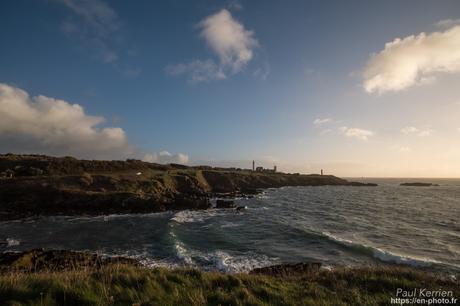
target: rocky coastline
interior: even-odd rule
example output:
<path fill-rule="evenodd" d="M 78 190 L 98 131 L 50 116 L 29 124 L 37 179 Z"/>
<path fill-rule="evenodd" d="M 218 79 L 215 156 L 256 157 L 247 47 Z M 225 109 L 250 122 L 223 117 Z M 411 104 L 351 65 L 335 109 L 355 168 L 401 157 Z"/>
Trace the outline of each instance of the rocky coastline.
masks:
<path fill-rule="evenodd" d="M 92 215 L 163 212 L 167 210 L 206 209 L 211 207 L 210 197 L 231 197 L 254 194 L 265 188 L 276 188 L 286 186 L 320 186 L 325 185 L 348 186 L 371 186 L 372 184 L 352 182 L 330 175 L 304 174 L 290 174 L 266 171 L 260 172 L 236 168 L 215 168 L 207 166 L 196 166 L 192 167 L 176 164 L 165 165 L 145 162 L 138 160 L 114 161 L 88 160 L 79 160 L 72 157 L 53 157 L 42 155 L 24 155 L 6 154 L 0 156 L 0 220 L 9 220 L 44 215 Z"/>

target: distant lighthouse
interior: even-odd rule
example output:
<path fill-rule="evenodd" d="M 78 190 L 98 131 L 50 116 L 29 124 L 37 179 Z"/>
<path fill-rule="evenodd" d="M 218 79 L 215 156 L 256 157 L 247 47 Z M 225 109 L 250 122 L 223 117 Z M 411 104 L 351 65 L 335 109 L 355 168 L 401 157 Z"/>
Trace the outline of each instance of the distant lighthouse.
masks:
<path fill-rule="evenodd" d="M 252 171 L 255 171 L 255 162 L 253 159 L 252 166 Z"/>
<path fill-rule="evenodd" d="M 323 169 L 321 169 L 321 177 L 323 174 Z"/>

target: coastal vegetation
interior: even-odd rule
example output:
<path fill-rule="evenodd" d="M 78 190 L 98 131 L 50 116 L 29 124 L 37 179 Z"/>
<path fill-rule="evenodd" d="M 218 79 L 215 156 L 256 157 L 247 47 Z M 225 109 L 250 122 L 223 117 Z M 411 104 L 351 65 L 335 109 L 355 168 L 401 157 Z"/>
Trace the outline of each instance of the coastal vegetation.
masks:
<path fill-rule="evenodd" d="M 241 274 L 227 274 L 186 269 L 169 270 L 164 268 L 151 269 L 127 264 L 113 264 L 95 268 L 79 268 L 57 271 L 17 272 L 12 271 L 0 274 L 0 305 L 7 305 L 226 305 L 389 305 L 391 297 L 395 296 L 397 289 L 412 290 L 416 288 L 432 288 L 452 291 L 455 297 L 460 296 L 460 285 L 458 281 L 437 276 L 405 267 L 367 267 L 350 269 L 320 270 L 314 273 L 304 273 L 288 275 Z"/>

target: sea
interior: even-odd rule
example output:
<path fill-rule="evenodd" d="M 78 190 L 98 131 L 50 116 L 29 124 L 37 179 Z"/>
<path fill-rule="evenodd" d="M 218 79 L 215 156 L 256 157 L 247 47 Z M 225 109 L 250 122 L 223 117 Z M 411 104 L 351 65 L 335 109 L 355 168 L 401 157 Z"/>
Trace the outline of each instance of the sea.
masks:
<path fill-rule="evenodd" d="M 377 187 L 321 186 L 311 187 L 286 187 L 266 190 L 251 198 L 242 197 L 235 199 L 236 205 L 247 207 L 239 212 L 233 209 L 213 209 L 198 211 L 191 210 L 146 214 L 111 215 L 94 217 L 78 216 L 47 216 L 11 221 L 0 222 L 0 251 L 19 251 L 37 248 L 77 250 L 86 250 L 109 256 L 121 255 L 136 258 L 149 267 L 192 267 L 210 271 L 219 271 L 231 273 L 247 272 L 254 268 L 286 263 L 309 262 L 321 262 L 324 269 L 347 267 L 382 265 L 405 265 L 452 275 L 460 275 L 460 179 L 374 179 L 354 178 L 353 181 L 378 183 Z M 404 187 L 400 183 L 413 181 L 440 184 L 432 187 Z"/>

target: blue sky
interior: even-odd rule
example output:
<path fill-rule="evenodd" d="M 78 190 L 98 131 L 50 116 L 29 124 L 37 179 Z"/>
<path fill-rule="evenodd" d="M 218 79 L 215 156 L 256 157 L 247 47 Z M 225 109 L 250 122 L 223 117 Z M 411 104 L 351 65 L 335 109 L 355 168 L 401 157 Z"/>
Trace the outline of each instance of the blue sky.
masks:
<path fill-rule="evenodd" d="M 253 158 L 268 168 L 277 163 L 281 171 L 318 172 L 320 168 L 342 176 L 460 176 L 460 163 L 457 158 L 460 147 L 458 70 L 460 56 L 444 56 L 444 48 L 454 48 L 454 55 L 459 53 L 456 29 L 460 15 L 460 3 L 456 1 L 141 1 L 14 0 L 0 3 L 0 83 L 4 85 L 3 99 L 9 111 L 0 112 L 6 121 L 0 127 L 0 151 L 30 152 L 60 155 L 68 154 L 86 158 L 124 158 L 132 156 L 158 162 L 180 162 L 249 167 Z M 393 71 L 395 64 L 406 55 L 418 68 L 416 76 L 410 76 L 410 71 Z M 12 109 L 21 103 L 33 108 L 34 115 L 14 116 Z M 64 101 L 62 114 L 52 116 L 50 110 L 59 100 Z M 408 38 L 387 52 L 385 44 L 399 38 Z M 422 51 L 412 46 L 411 35 L 416 36 Z M 32 98 L 39 95 L 54 99 L 47 102 Z M 445 33 L 438 45 L 434 32 Z M 69 109 L 72 104 L 78 104 L 82 110 Z M 26 99 L 18 93 L 22 90 L 30 95 Z M 57 124 L 53 116 L 65 118 Z M 98 121 L 86 120 L 91 116 L 98 116 Z M 418 37 L 424 31 L 428 37 Z"/>

